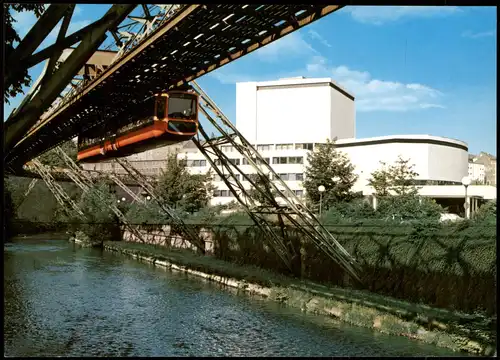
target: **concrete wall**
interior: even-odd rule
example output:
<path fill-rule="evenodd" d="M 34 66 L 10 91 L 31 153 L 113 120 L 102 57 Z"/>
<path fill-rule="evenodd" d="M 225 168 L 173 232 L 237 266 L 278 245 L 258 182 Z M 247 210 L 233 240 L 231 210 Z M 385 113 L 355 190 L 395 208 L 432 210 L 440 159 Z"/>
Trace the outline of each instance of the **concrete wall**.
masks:
<path fill-rule="evenodd" d="M 330 86 L 331 106 L 331 121 L 330 138 L 333 139 L 336 137 L 339 139 L 344 139 L 355 138 L 356 132 L 356 123 L 355 121 L 356 117 L 355 104 L 354 100 Z"/>

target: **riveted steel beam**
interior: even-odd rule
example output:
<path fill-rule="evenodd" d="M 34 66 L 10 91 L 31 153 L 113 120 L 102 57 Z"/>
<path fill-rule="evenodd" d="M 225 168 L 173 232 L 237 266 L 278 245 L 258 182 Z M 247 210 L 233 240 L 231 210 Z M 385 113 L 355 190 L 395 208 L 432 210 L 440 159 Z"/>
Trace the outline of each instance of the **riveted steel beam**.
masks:
<path fill-rule="evenodd" d="M 46 10 L 16 48 L 12 52 L 6 60 L 6 69 L 10 69 L 9 70 L 4 79 L 4 86 L 7 88 L 12 85 L 13 81 L 25 67 L 21 65 L 21 60 L 32 54 L 49 34 L 72 5 L 55 5 L 53 4 Z"/>
<path fill-rule="evenodd" d="M 57 37 L 56 44 L 60 44 L 60 43 L 64 38 L 68 29 L 75 7 L 75 4 L 71 4 L 65 15 Z M 57 62 L 62 53 L 63 49 L 59 49 L 54 52 L 49 60 L 47 68 L 46 73 L 43 79 L 42 78 L 41 86 L 45 86 L 50 77 L 54 71 Z"/>
<path fill-rule="evenodd" d="M 124 5 L 113 5 L 104 17 L 107 21 L 104 21 L 91 32 L 85 35 L 78 47 L 74 50 L 68 58 L 52 76 L 46 84 L 21 111 L 11 118 L 11 123 L 7 125 L 5 137 L 5 149 L 11 149 L 21 138 L 36 122 L 43 113 L 71 81 L 74 76 L 85 64 L 106 38 L 105 34 L 109 29 L 114 29 L 130 14 L 137 4 L 126 4 Z"/>

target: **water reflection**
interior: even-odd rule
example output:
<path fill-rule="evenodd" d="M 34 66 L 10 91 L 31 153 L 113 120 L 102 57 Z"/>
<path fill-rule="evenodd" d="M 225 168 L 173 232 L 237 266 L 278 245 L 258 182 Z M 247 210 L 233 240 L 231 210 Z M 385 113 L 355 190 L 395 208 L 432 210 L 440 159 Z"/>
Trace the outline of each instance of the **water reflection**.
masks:
<path fill-rule="evenodd" d="M 449 351 L 407 339 L 374 333 L 367 329 L 347 326 L 322 317 L 310 315 L 266 301 L 237 295 L 221 290 L 216 286 L 150 266 L 116 254 L 89 249 L 80 249 L 62 241 L 25 241 L 4 246 L 4 313 L 5 353 L 9 356 L 274 356 L 382 356 L 457 355 Z"/>

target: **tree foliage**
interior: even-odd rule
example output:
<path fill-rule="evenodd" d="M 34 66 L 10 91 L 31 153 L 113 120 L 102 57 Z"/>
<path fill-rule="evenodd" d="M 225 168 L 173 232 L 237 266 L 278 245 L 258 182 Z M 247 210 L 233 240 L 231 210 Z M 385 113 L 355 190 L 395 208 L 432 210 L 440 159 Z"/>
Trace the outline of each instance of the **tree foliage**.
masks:
<path fill-rule="evenodd" d="M 84 214 L 84 219 L 77 217 L 76 214 L 69 217 L 66 221 L 72 222 L 75 226 L 74 230 L 80 230 L 91 239 L 100 241 L 112 239 L 116 237 L 119 230 L 119 220 L 116 216 L 110 209 L 110 205 L 116 204 L 116 197 L 112 192 L 109 184 L 102 182 L 96 184 L 90 189 L 82 194 L 80 199 L 78 205 Z"/>
<path fill-rule="evenodd" d="M 5 15 L 4 20 L 5 38 L 4 43 L 5 59 L 9 58 L 15 48 L 15 43 L 19 43 L 21 40 L 13 25 L 16 21 L 12 15 L 12 11 L 20 12 L 33 11 L 38 19 L 45 10 L 45 4 L 39 4 L 9 3 L 11 4 L 4 4 L 4 13 Z M 31 78 L 26 68 L 20 73 L 18 78 L 14 79 L 12 84 L 4 89 L 4 103 L 10 103 L 8 99 L 14 97 L 18 94 L 23 93 L 22 87 L 31 85 Z"/>
<path fill-rule="evenodd" d="M 488 202 L 484 204 L 480 207 L 479 208 L 474 215 L 474 221 L 477 222 L 482 223 L 486 225 L 496 225 L 497 219 L 497 206 L 496 201 L 488 201 Z"/>
<path fill-rule="evenodd" d="M 398 156 L 398 158 L 394 164 L 389 166 L 385 162 L 380 162 L 381 168 L 373 172 L 369 181 L 369 185 L 373 187 L 378 197 L 383 197 L 391 195 L 406 196 L 416 196 L 418 193 L 418 189 L 415 185 L 415 180 L 418 174 L 414 169 L 414 164 L 410 164 L 410 159 L 403 159 L 402 156 Z"/>
<path fill-rule="evenodd" d="M 326 209 L 338 201 L 350 201 L 354 196 L 351 189 L 358 177 L 354 172 L 354 167 L 346 155 L 336 150 L 334 141 L 327 140 L 325 144 L 318 145 L 314 151 L 309 154 L 308 161 L 309 163 L 306 169 L 305 175 L 305 179 L 303 183 L 307 196 L 307 200 L 314 205 L 318 204 L 320 199 L 320 193 L 317 188 L 321 185 L 325 186 L 322 202 Z"/>
<path fill-rule="evenodd" d="M 418 196 L 418 188 L 415 184 L 415 180 L 418 174 L 414 169 L 414 164 L 410 164 L 410 159 L 405 159 L 399 156 L 394 164 L 389 166 L 385 163 L 381 162 L 381 168 L 373 172 L 369 180 L 369 184 L 374 188 L 377 196 L 380 200 L 376 212 L 378 218 L 386 220 L 403 221 L 438 221 L 444 209 L 431 199 Z"/>
<path fill-rule="evenodd" d="M 184 161 L 177 161 L 177 154 L 172 154 L 168 156 L 166 167 L 159 178 L 157 188 L 162 197 L 165 199 L 166 203 L 182 212 L 193 213 L 207 206 L 211 198 L 214 188 L 212 184 L 212 176 L 210 172 L 203 174 L 190 174 Z"/>

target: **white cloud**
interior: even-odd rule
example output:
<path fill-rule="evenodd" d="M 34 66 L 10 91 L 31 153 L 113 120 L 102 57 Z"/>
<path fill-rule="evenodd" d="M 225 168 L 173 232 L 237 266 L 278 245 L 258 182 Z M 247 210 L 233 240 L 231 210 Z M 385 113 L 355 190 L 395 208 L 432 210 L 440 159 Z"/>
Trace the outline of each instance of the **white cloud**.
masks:
<path fill-rule="evenodd" d="M 326 59 L 320 56 L 315 56 L 306 66 L 305 75 L 312 77 L 330 77 L 340 85 L 356 97 L 356 109 L 363 112 L 376 111 L 408 111 L 421 109 L 438 108 L 445 108 L 440 104 L 436 102 L 443 94 L 437 90 L 422 84 L 414 83 L 405 84 L 400 82 L 377 79 L 373 79 L 370 73 L 351 69 L 346 66 L 329 66 Z"/>
<path fill-rule="evenodd" d="M 281 62 L 285 54 L 288 57 L 308 55 L 311 53 L 318 53 L 308 42 L 307 43 L 298 32 L 294 32 L 280 39 L 275 41 L 268 45 L 260 49 L 256 50 L 256 54 L 259 58 L 261 60 L 268 62 Z"/>
<path fill-rule="evenodd" d="M 234 73 L 226 71 L 221 71 L 224 69 L 220 69 L 210 73 L 207 75 L 218 80 L 220 83 L 225 84 L 234 84 L 238 82 L 242 82 L 257 81 L 256 77 L 240 73 Z"/>
<path fill-rule="evenodd" d="M 478 32 L 475 33 L 471 31 L 466 31 L 462 33 L 462 37 L 473 39 L 496 36 L 496 30 L 490 30 L 492 31 Z"/>
<path fill-rule="evenodd" d="M 264 73 L 260 71 L 258 62 L 253 62 L 250 70 L 247 65 L 244 69 L 237 63 L 230 64 L 208 75 L 225 84 L 233 84 L 237 82 L 273 80 L 281 78 L 298 76 L 317 77 L 329 77 L 356 97 L 356 109 L 363 112 L 376 111 L 396 111 L 400 112 L 444 107 L 439 101 L 443 94 L 437 90 L 423 84 L 415 83 L 407 83 L 373 78 L 369 72 L 350 68 L 344 65 L 334 66 L 297 33 L 293 33 L 258 51 L 257 60 L 266 61 L 282 61 L 296 55 L 301 55 L 302 59 L 297 60 L 307 64 L 293 71 L 285 70 L 281 72 L 279 68 L 271 73 Z"/>
<path fill-rule="evenodd" d="M 462 11 L 461 9 L 455 6 L 353 6 L 351 7 L 346 7 L 345 10 L 350 13 L 354 20 L 359 22 L 372 24 L 376 25 L 380 25 L 384 23 L 396 21 L 402 18 L 425 18 L 451 15 Z"/>
<path fill-rule="evenodd" d="M 331 48 L 331 46 L 327 40 L 323 38 L 320 34 L 313 30 L 309 30 L 308 33 L 309 37 L 314 40 L 316 40 L 325 46 Z"/>

